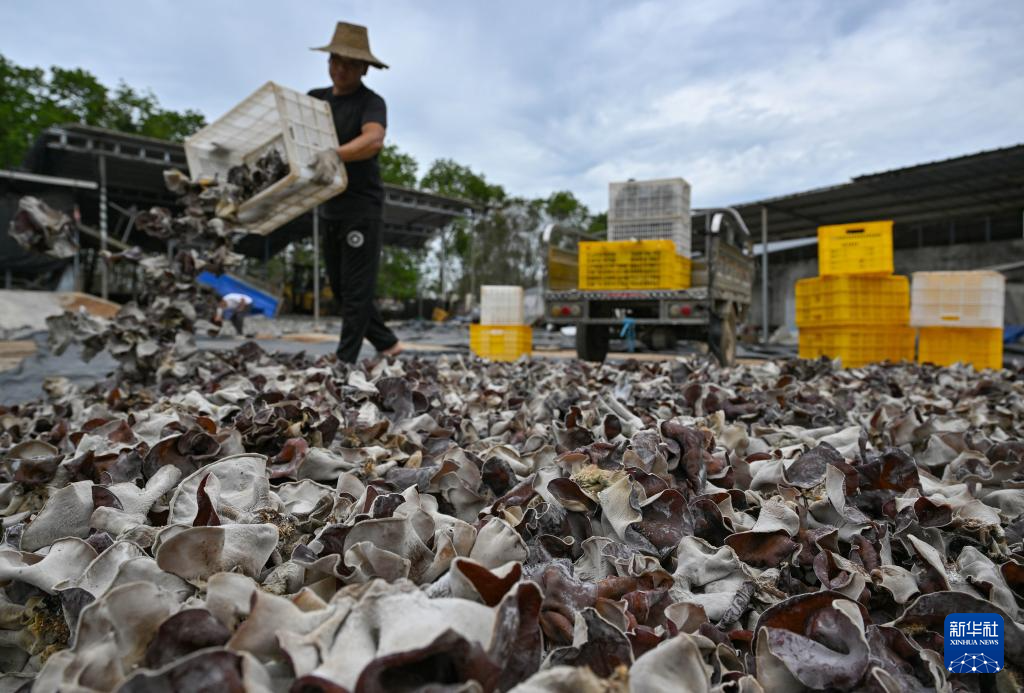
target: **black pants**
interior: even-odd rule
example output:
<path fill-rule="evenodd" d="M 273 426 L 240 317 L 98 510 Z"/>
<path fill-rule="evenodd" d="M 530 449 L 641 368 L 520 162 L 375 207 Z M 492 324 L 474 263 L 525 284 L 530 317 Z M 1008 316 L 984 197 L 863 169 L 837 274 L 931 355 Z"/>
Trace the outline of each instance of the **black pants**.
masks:
<path fill-rule="evenodd" d="M 343 321 L 337 355 L 341 361 L 356 363 L 364 337 L 380 352 L 398 343 L 397 337 L 385 324 L 374 302 L 381 251 L 382 219 L 370 217 L 342 221 L 324 220 L 324 251 L 330 284 Z"/>
<path fill-rule="evenodd" d="M 244 326 L 244 317 L 248 310 L 246 309 L 239 309 L 232 314 L 231 319 L 232 324 L 239 336 L 243 336 Z"/>

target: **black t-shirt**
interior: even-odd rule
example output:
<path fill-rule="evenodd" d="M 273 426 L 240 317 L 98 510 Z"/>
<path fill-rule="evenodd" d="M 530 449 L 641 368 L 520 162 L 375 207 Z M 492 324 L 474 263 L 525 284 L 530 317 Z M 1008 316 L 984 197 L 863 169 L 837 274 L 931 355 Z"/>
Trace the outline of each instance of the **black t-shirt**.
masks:
<path fill-rule="evenodd" d="M 382 216 L 384 193 L 377 155 L 366 160 L 355 162 L 345 162 L 349 185 L 344 192 L 320 206 L 321 216 L 326 219 L 348 219 L 358 216 Z M 335 95 L 330 87 L 310 90 L 309 95 L 328 102 L 331 108 L 339 142 L 343 145 L 361 134 L 363 124 L 374 122 L 386 127 L 386 104 L 382 97 L 362 84 L 354 93 L 342 96 Z"/>

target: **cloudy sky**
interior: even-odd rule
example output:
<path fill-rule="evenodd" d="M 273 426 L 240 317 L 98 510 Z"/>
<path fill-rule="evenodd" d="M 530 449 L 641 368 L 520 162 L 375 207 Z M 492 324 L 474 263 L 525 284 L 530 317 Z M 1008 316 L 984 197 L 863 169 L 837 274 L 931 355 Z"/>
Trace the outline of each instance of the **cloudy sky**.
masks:
<path fill-rule="evenodd" d="M 367 82 L 389 102 L 389 140 L 416 157 L 423 173 L 432 160 L 446 156 L 475 169 L 514 194 L 541 196 L 560 189 L 570 189 L 596 210 L 606 208 L 608 181 L 683 176 L 692 184 L 694 205 L 737 203 L 843 182 L 852 176 L 1024 142 L 1024 3 L 1018 0 L 902 1 L 827 0 L 699 1 L 521 0 L 517 2 L 344 2 L 76 1 L 6 2 L 0 5 L 0 52 L 21 65 L 85 67 L 110 86 L 123 79 L 132 86 L 151 88 L 166 108 L 196 108 L 213 120 L 268 79 L 302 90 L 327 84 L 326 57 L 307 48 L 327 42 L 338 19 L 369 25 L 372 49 L 392 69 L 369 74 Z"/>

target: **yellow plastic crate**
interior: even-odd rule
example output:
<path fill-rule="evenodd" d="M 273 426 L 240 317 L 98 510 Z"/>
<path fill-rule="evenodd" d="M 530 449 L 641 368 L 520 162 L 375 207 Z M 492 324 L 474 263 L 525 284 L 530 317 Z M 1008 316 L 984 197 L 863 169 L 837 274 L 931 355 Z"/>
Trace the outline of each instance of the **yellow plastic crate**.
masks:
<path fill-rule="evenodd" d="M 946 366 L 958 362 L 969 363 L 979 370 L 987 368 L 1000 369 L 1003 364 L 1003 328 L 922 327 L 919 332 L 918 349 L 918 362 L 923 363 L 933 363 L 937 365 Z"/>
<path fill-rule="evenodd" d="M 844 368 L 851 368 L 885 360 L 894 361 L 913 361 L 915 334 L 913 328 L 888 325 L 882 327 L 870 326 L 800 328 L 799 333 L 799 358 L 814 359 L 825 356 L 831 359 L 840 359 Z"/>
<path fill-rule="evenodd" d="M 579 242 L 579 288 L 586 290 L 605 290 L 682 289 L 689 288 L 691 281 L 691 261 L 677 253 L 674 242 L 670 240 L 643 240 L 639 241 L 609 241 Z"/>
<path fill-rule="evenodd" d="M 532 350 L 532 328 L 527 325 L 490 325 L 470 324 L 470 347 L 472 352 L 480 357 L 494 361 L 514 361 L 524 355 L 530 355 Z"/>
<path fill-rule="evenodd" d="M 801 327 L 811 327 L 872 324 L 877 325 L 908 325 L 910 309 L 910 295 L 908 278 L 904 276 L 883 276 L 845 275 L 808 278 L 797 281 L 795 290 L 796 304 L 796 326 Z"/>
<path fill-rule="evenodd" d="M 893 274 L 893 221 L 877 221 L 818 227 L 818 238 L 819 275 L 880 274 Z"/>

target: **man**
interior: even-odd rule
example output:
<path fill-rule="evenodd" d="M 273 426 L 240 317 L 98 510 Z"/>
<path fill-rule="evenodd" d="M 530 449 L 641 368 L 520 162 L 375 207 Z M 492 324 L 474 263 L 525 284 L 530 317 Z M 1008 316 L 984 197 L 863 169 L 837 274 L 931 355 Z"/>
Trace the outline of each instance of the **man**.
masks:
<path fill-rule="evenodd" d="M 243 337 L 244 321 L 244 316 L 249 313 L 253 303 L 251 297 L 245 294 L 232 292 L 224 295 L 219 302 L 218 307 L 218 314 L 214 322 L 220 325 L 225 318 L 230 320 L 238 335 Z"/>
<path fill-rule="evenodd" d="M 383 146 L 386 126 L 386 105 L 382 98 L 362 83 L 370 65 L 383 69 L 388 68 L 370 52 L 366 27 L 339 21 L 331 42 L 325 46 L 311 49 L 330 53 L 328 64 L 332 87 L 310 90 L 309 95 L 326 101 L 330 104 L 340 147 L 320 154 L 314 167 L 319 171 L 328 170 L 340 160 L 345 164 L 349 181 L 346 190 L 320 207 L 320 216 L 324 223 L 324 249 L 331 289 L 340 305 L 343 322 L 337 354 L 341 361 L 356 363 L 364 337 L 384 356 L 395 356 L 402 350 L 396 335 L 387 327 L 374 303 L 374 297 L 380 261 L 384 193 L 377 156 Z"/>

